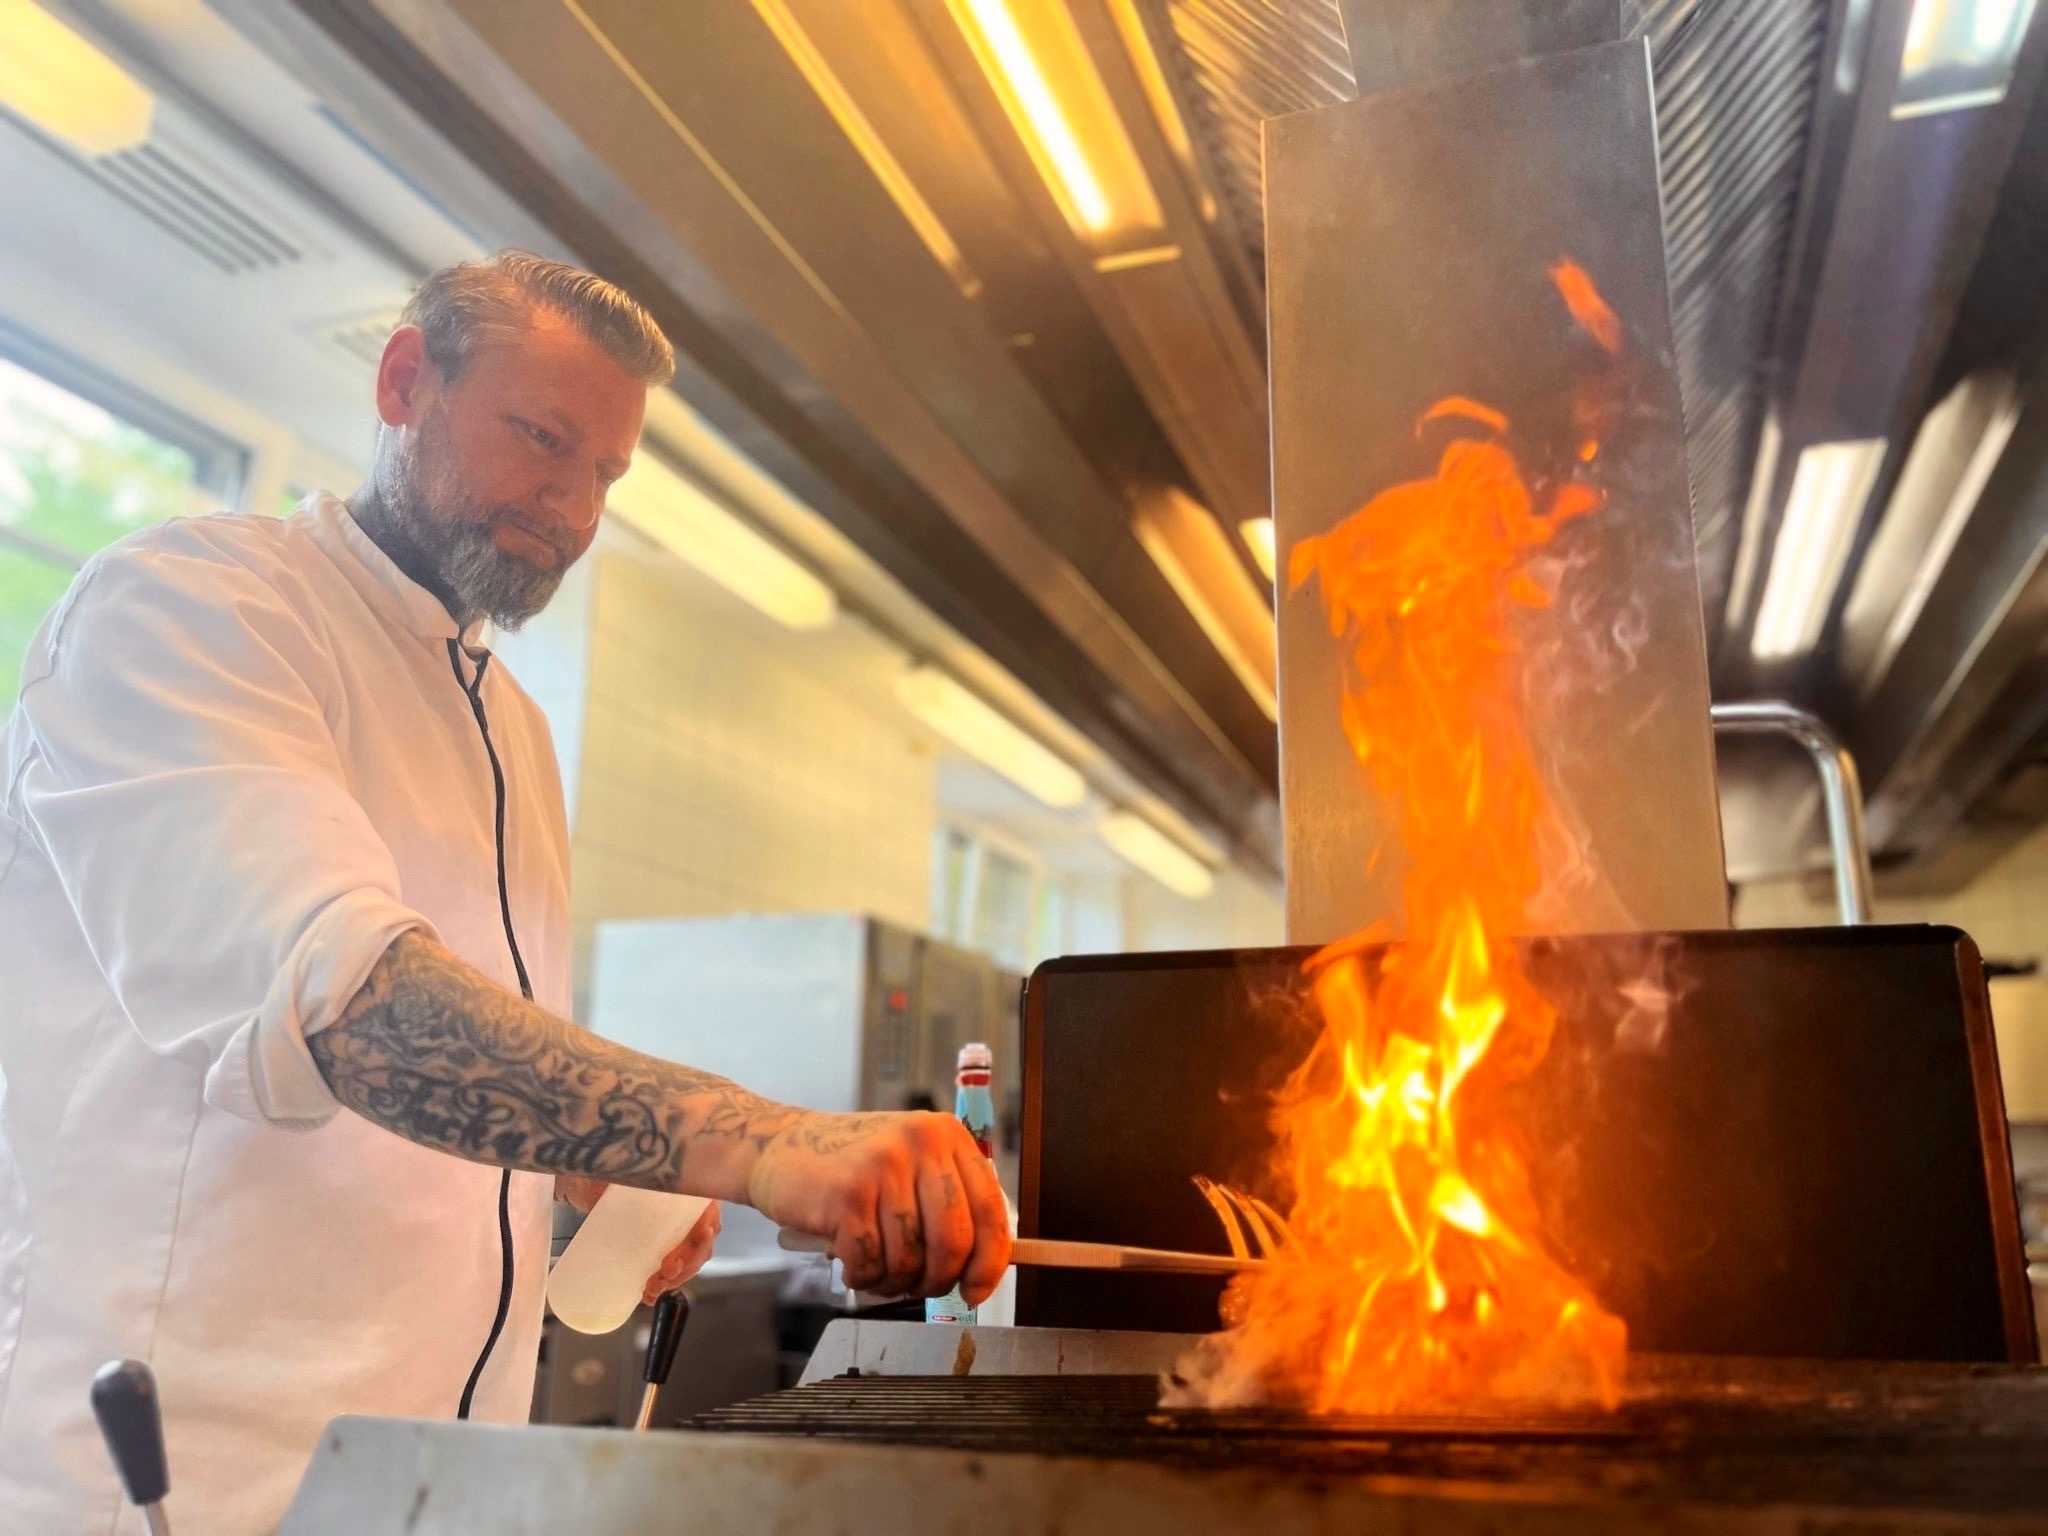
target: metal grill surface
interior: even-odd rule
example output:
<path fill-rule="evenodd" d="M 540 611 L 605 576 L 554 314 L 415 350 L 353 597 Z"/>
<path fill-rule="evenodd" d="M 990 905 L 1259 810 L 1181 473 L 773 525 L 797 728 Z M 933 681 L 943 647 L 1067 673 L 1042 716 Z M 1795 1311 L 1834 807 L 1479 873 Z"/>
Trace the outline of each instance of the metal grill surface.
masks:
<path fill-rule="evenodd" d="M 1187 1470 L 1252 1469 L 1290 1476 L 1375 1477 L 1503 1484 L 1575 1495 L 2036 1513 L 2048 1519 L 2048 1387 L 2038 1373 L 2007 1368 L 1886 1368 L 1666 1361 L 1645 1364 L 1618 1412 L 1504 1412 L 1464 1417 L 1321 1418 L 1277 1410 L 1215 1411 L 1160 1409 L 1156 1379 L 1130 1376 L 840 1377 L 734 1405 L 692 1422 L 696 1431 L 809 1437 L 978 1452 L 1143 1460 Z"/>

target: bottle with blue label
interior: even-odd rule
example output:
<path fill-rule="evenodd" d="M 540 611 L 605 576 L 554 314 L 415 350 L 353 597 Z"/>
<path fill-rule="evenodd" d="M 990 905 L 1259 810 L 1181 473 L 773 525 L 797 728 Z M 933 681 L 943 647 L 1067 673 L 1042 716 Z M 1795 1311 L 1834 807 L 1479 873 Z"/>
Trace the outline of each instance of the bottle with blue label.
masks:
<path fill-rule="evenodd" d="M 973 1136 L 985 1157 L 993 1158 L 995 1115 L 991 1085 L 993 1055 L 987 1044 L 971 1043 L 962 1046 L 957 1059 L 955 1112 Z M 968 1305 L 957 1286 L 943 1296 L 928 1298 L 925 1304 L 926 1322 L 961 1324 L 977 1323 L 977 1309 Z"/>

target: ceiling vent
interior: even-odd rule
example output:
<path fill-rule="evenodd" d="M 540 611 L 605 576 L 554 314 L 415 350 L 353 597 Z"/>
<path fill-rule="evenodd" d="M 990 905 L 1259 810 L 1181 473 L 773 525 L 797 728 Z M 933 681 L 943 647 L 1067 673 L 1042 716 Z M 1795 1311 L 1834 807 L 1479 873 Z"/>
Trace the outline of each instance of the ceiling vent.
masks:
<path fill-rule="evenodd" d="M 373 369 L 380 363 L 386 342 L 399 323 L 398 311 L 389 311 L 342 321 L 325 328 L 324 333 L 327 342 L 347 358 L 351 365 L 362 365 Z"/>
<path fill-rule="evenodd" d="M 161 121 L 146 144 L 96 159 L 79 158 L 85 174 L 226 275 L 295 266 L 311 255 L 303 242 L 282 232 L 286 222 L 195 146 L 182 141 L 173 123 Z"/>
<path fill-rule="evenodd" d="M 297 232 L 287 233 L 293 223 L 199 143 L 203 130 L 192 129 L 171 102 L 160 100 L 149 140 L 134 148 L 94 157 L 1 113 L 0 118 L 35 144 L 69 163 L 79 174 L 221 273 L 230 277 L 293 268 L 309 260 L 327 260 L 329 253 Z"/>

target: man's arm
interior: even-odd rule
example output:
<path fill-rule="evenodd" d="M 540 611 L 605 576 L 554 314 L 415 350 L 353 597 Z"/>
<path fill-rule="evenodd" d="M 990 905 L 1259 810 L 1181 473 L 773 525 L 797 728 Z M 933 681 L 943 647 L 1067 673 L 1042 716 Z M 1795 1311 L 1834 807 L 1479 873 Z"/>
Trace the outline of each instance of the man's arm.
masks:
<path fill-rule="evenodd" d="M 474 1161 L 752 1203 L 782 1223 L 831 1236 L 854 1287 L 938 1294 L 964 1276 L 972 1293 L 991 1290 L 1008 1261 L 1008 1232 L 999 1189 L 971 1136 L 949 1115 L 815 1114 L 766 1100 L 723 1078 L 610 1043 L 493 983 L 432 939 L 414 930 L 394 940 L 336 1023 L 307 1037 L 314 1060 L 342 1105 L 403 1137 Z"/>
<path fill-rule="evenodd" d="M 749 1093 L 724 1078 L 617 1046 L 491 982 L 432 939 L 414 930 L 396 939 L 334 1025 L 308 1038 L 316 1062 L 343 1106 L 409 1139 L 474 1161 L 744 1201 L 747 1173 L 768 1142 L 799 1118 L 799 1112 Z"/>

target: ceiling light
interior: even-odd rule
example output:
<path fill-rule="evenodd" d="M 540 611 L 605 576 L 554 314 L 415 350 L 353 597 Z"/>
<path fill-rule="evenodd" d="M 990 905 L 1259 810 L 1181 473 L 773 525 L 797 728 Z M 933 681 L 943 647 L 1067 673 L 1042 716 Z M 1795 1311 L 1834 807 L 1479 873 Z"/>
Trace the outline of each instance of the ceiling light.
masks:
<path fill-rule="evenodd" d="M 1145 497 L 1133 521 L 1133 533 L 1222 658 L 1268 718 L 1277 721 L 1276 671 L 1277 663 L 1274 612 L 1266 596 L 1245 571 L 1222 526 L 1204 507 L 1170 486 Z"/>
<path fill-rule="evenodd" d="M 1087 784 L 1080 772 L 936 666 L 917 665 L 898 678 L 897 695 L 906 708 L 933 731 L 1047 805 L 1056 808 L 1070 808 L 1083 802 Z"/>
<path fill-rule="evenodd" d="M 1128 811 L 1117 811 L 1104 815 L 1097 829 L 1104 843 L 1132 866 L 1175 893 L 1191 900 L 1206 897 L 1213 890 L 1214 876 L 1210 868 L 1144 818 Z"/>
<path fill-rule="evenodd" d="M 1270 516 L 1244 520 L 1239 523 L 1239 532 L 1252 554 L 1255 562 L 1269 583 L 1276 581 L 1277 550 L 1274 520 Z"/>
<path fill-rule="evenodd" d="M 1901 57 L 1900 75 L 1891 116 L 1905 118 L 1994 104 L 2005 97 L 2033 8 L 2033 0 L 1915 0 Z"/>
<path fill-rule="evenodd" d="M 676 472 L 643 445 L 628 473 L 611 488 L 606 509 L 774 620 L 796 631 L 820 628 L 832 623 L 837 605 L 833 591 L 816 575 L 694 483 Z"/>
<path fill-rule="evenodd" d="M 1770 568 L 1752 635 L 1751 652 L 1757 661 L 1776 661 L 1807 653 L 1815 645 L 1838 585 L 1853 536 L 1888 445 L 1881 439 L 1813 445 L 1801 453 L 1771 556 Z"/>
<path fill-rule="evenodd" d="M 1145 23 L 1134 0 L 1109 0 L 1110 14 L 1158 124 L 1172 153 L 1190 179 L 1197 179 L 1198 167 L 1193 142 Z M 1204 211 L 1204 217 L 1213 217 L 1213 200 Z"/>
<path fill-rule="evenodd" d="M 1924 417 L 1843 607 L 1839 667 L 1866 698 L 1877 689 L 1917 622 L 2018 425 L 2024 398 L 2014 376 L 1999 370 L 1969 374 Z"/>
<path fill-rule="evenodd" d="M 1164 217 L 1142 164 L 1064 0 L 1036 0 L 1014 6 L 1006 0 L 946 0 L 951 11 L 1008 116 L 1074 233 L 1098 255 L 1114 254 L 1163 236 Z"/>
<path fill-rule="evenodd" d="M 0 105 L 90 156 L 106 155 L 142 144 L 148 137 L 154 105 L 152 94 L 106 54 L 31 0 L 0 0 Z"/>

